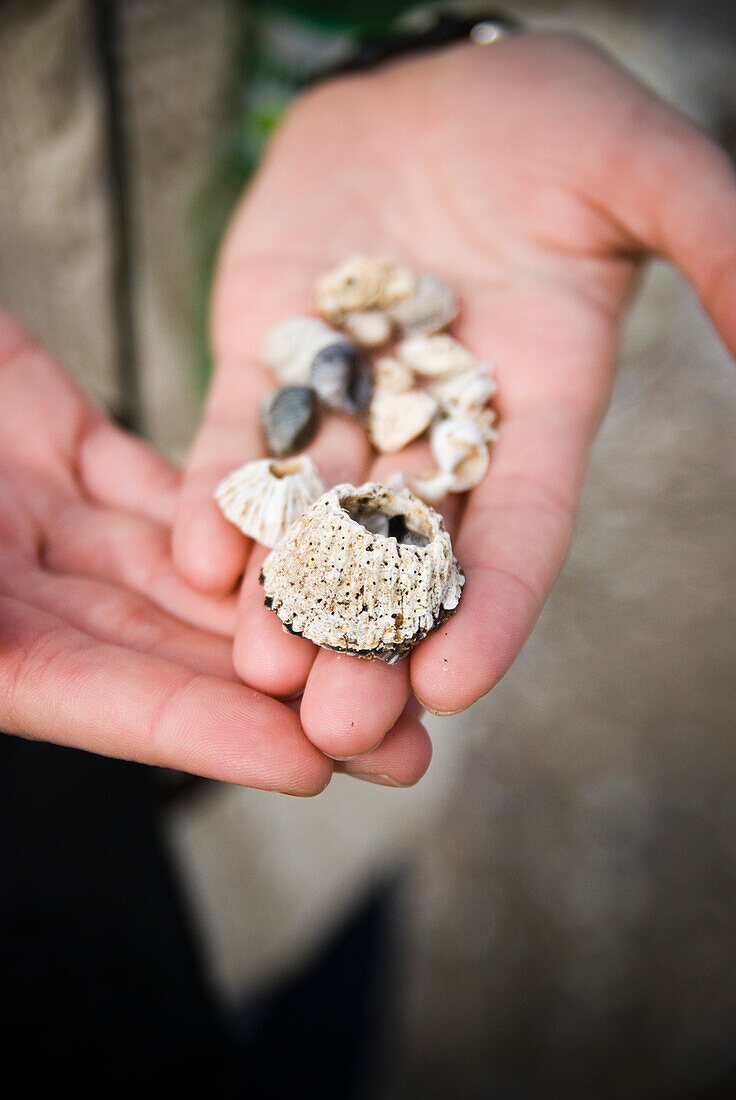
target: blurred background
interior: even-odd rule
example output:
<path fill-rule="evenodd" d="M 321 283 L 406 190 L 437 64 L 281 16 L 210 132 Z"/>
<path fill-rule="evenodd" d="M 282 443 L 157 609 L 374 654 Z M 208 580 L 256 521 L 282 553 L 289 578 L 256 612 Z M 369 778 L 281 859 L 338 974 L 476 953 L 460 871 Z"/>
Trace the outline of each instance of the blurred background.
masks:
<path fill-rule="evenodd" d="M 626 326 L 613 402 L 595 447 L 572 553 L 524 653 L 499 688 L 459 719 L 428 719 L 437 751 L 429 774 L 416 789 L 398 792 L 338 778 L 319 799 L 303 801 L 211 783 L 175 783 L 163 803 L 167 844 L 181 876 L 213 984 L 244 1030 L 278 998 L 288 998 L 326 959 L 350 980 L 357 950 L 370 957 L 364 1007 L 370 1024 L 360 1096 L 406 1098 L 717 1097 L 736 1089 L 736 390 L 732 365 L 683 279 L 660 263 L 651 264 Z M 186 456 L 207 379 L 206 303 L 216 241 L 267 137 L 308 67 L 338 56 L 353 34 L 385 24 L 403 5 L 245 4 L 232 0 L 3 0 L 0 14 L 0 298 L 66 363 L 90 393 L 178 460 Z M 598 42 L 736 154 L 736 5 L 713 0 L 501 1 L 500 7 L 533 27 L 575 29 Z"/>

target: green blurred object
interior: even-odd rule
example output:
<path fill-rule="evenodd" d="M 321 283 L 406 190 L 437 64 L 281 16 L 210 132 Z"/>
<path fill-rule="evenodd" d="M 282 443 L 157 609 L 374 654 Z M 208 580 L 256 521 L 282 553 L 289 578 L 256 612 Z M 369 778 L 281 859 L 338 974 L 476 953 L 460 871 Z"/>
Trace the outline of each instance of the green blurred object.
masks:
<path fill-rule="evenodd" d="M 397 18 L 416 4 L 398 3 L 393 0 L 353 0 L 317 3 L 306 0 L 281 0 L 281 2 L 260 5 L 266 10 L 285 12 L 299 16 L 307 22 L 322 26 L 363 31 L 377 29 L 384 29 Z"/>
<path fill-rule="evenodd" d="M 370 32 L 389 32 L 397 20 L 408 12 L 430 6 L 402 3 L 391 0 L 353 0 L 315 3 L 308 0 L 250 3 L 240 0 L 239 13 L 237 67 L 233 105 L 223 142 L 222 158 L 214 176 L 213 183 L 198 212 L 196 228 L 207 274 L 200 302 L 201 366 L 200 381 L 203 392 L 213 370 L 207 336 L 207 315 L 217 248 L 232 209 L 259 163 L 265 145 L 278 126 L 291 100 L 302 90 L 316 72 L 346 58 L 357 39 Z"/>

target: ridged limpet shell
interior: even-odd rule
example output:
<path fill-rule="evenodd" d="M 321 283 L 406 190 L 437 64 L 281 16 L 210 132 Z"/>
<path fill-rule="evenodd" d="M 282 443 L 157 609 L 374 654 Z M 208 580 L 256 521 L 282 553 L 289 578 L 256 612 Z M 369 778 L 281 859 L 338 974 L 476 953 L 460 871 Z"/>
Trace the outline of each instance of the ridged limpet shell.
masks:
<path fill-rule="evenodd" d="M 303 513 L 264 562 L 260 578 L 265 590 L 265 601 L 288 630 L 326 648 L 363 657 L 377 657 L 393 665 L 458 607 L 464 577 L 440 515 L 406 490 L 397 490 L 373 482 L 357 487 L 347 484 L 334 487 Z"/>
<path fill-rule="evenodd" d="M 263 459 L 248 463 L 229 474 L 216 488 L 215 497 L 226 518 L 248 536 L 268 547 L 274 547 L 303 512 L 326 491 L 314 462 L 307 456 L 303 455 L 288 459 Z"/>

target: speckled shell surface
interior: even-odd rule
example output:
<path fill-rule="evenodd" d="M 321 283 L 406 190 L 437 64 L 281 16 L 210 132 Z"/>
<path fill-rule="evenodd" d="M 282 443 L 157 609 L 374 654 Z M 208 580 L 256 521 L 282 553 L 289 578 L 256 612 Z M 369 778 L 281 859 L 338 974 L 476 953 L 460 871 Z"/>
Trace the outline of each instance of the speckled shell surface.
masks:
<path fill-rule="evenodd" d="M 323 495 L 295 523 L 264 562 L 261 575 L 267 603 L 287 629 L 329 649 L 361 656 L 375 656 L 393 665 L 458 607 L 464 577 L 440 515 L 406 490 L 397 490 L 373 482 L 357 487 L 341 484 Z"/>
<path fill-rule="evenodd" d="M 300 514 L 325 492 L 325 486 L 312 460 L 306 454 L 290 459 L 264 459 L 248 463 L 229 474 L 216 488 L 215 497 L 226 518 L 248 536 L 268 547 L 275 547 Z"/>

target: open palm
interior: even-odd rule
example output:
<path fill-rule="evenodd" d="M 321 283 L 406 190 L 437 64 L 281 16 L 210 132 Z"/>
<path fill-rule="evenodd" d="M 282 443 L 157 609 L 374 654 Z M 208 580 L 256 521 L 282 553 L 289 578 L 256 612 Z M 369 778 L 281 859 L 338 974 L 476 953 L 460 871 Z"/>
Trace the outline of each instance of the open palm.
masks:
<path fill-rule="evenodd" d="M 0 438 L 0 730 L 240 783 L 304 794 L 322 790 L 333 768 L 306 738 L 289 708 L 234 681 L 231 652 L 235 602 L 193 593 L 176 574 L 170 556 L 170 519 L 180 474 L 136 440 L 116 428 L 76 390 L 62 370 L 0 310 L 0 406 L 4 415 Z"/>
<path fill-rule="evenodd" d="M 322 751 L 340 758 L 363 752 L 378 744 L 401 714 L 411 691 L 431 710 L 448 713 L 464 709 L 494 685 L 513 661 L 531 628 L 568 548 L 589 446 L 608 401 L 618 328 L 641 261 L 650 252 L 666 255 L 687 274 L 726 342 L 736 351 L 736 187 L 726 159 L 700 134 L 591 46 L 563 36 L 527 36 L 488 47 L 461 46 L 367 76 L 341 79 L 312 92 L 296 105 L 272 145 L 257 180 L 236 215 L 222 253 L 214 301 L 213 340 L 218 369 L 180 497 L 173 552 L 182 575 L 197 588 L 212 593 L 229 592 L 244 569 L 235 651 L 235 669 L 248 684 L 279 697 L 304 691 L 300 716 L 305 732 Z M 439 273 L 459 292 L 463 312 L 454 331 L 481 359 L 494 363 L 498 382 L 499 435 L 485 480 L 465 499 L 453 498 L 445 512 L 467 580 L 459 611 L 396 667 L 334 654 L 286 634 L 264 605 L 257 579 L 264 550 L 251 546 L 218 514 L 211 492 L 224 472 L 263 453 L 257 422 L 258 404 L 275 382 L 258 358 L 267 332 L 280 319 L 310 311 L 315 276 L 356 252 L 390 256 L 415 270 Z M 327 414 L 310 450 L 327 483 L 383 479 L 395 469 L 428 472 L 432 466 L 425 443 L 377 459 L 357 422 Z M 407 772 L 421 769 L 417 744 L 407 751 Z"/>

